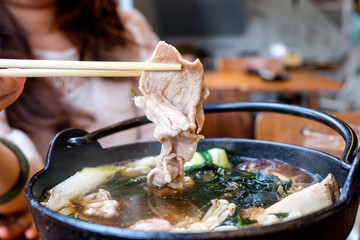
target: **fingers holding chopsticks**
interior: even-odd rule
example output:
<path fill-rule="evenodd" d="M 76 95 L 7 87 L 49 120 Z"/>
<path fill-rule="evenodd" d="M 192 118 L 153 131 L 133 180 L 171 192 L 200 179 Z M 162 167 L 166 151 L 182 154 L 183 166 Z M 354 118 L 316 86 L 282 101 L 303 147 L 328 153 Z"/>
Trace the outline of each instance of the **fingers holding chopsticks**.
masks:
<path fill-rule="evenodd" d="M 19 97 L 23 90 L 26 79 L 25 77 L 0 77 L 0 111 L 4 109 L 11 104 Z"/>

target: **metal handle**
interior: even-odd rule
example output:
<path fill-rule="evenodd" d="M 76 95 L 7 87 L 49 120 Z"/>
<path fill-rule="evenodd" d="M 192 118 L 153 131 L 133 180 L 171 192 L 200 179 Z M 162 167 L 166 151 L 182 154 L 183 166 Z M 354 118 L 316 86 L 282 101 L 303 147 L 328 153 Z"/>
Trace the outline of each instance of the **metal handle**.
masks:
<path fill-rule="evenodd" d="M 120 122 L 114 124 L 87 134 L 83 136 L 69 138 L 67 142 L 68 142 L 69 145 L 78 146 L 93 142 L 99 139 L 120 131 L 122 131 L 136 127 L 145 124 L 150 123 L 146 116 L 141 116 L 139 117 L 133 118 Z"/>
<path fill-rule="evenodd" d="M 335 117 L 323 112 L 303 107 L 292 105 L 279 103 L 265 102 L 229 102 L 227 103 L 223 103 L 205 104 L 203 108 L 206 114 L 213 113 L 237 111 L 251 111 L 274 112 L 298 116 L 314 120 L 324 124 L 330 127 L 339 133 L 345 141 L 345 148 L 340 160 L 341 160 L 342 168 L 349 170 L 356 155 L 358 141 L 354 130 L 347 124 L 343 121 Z M 142 125 L 151 122 L 144 116 L 134 118 L 111 125 L 80 137 L 73 137 L 68 140 L 68 145 L 81 145 L 95 141 L 100 138 L 121 131 Z"/>

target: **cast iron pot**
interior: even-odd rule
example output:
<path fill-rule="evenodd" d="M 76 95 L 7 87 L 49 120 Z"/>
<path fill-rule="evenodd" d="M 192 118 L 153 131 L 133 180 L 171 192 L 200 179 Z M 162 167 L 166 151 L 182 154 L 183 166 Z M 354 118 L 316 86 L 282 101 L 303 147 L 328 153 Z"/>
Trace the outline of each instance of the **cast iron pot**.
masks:
<path fill-rule="evenodd" d="M 331 206 L 309 215 L 283 223 L 269 226 L 244 228 L 237 231 L 196 233 L 165 233 L 138 231 L 92 223 L 68 217 L 52 211 L 44 207 L 40 203 L 46 191 L 84 167 L 101 165 L 131 159 L 138 159 L 146 156 L 155 155 L 160 152 L 160 144 L 156 142 L 139 143 L 103 149 L 97 141 L 97 139 L 118 131 L 138 126 L 150 122 L 144 117 L 136 118 L 110 126 L 92 133 L 88 133 L 80 129 L 70 129 L 58 133 L 52 141 L 49 148 L 46 166 L 31 178 L 25 189 L 25 194 L 38 231 L 42 240 L 59 239 L 157 239 L 275 239 L 346 239 L 352 228 L 356 215 L 359 198 L 359 161 L 356 155 L 357 147 L 357 138 L 352 129 L 344 122 L 325 113 L 301 107 L 275 103 L 247 102 L 233 102 L 207 105 L 203 106 L 206 113 L 211 113 L 231 111 L 270 111 L 300 116 L 321 122 L 337 131 L 344 138 L 346 143 L 343 155 L 340 159 L 334 156 L 315 150 L 298 146 L 274 142 L 244 139 L 222 138 L 202 139 L 198 145 L 198 151 L 204 151 L 213 147 L 218 147 L 226 149 L 229 155 L 229 159 L 235 164 L 257 158 L 279 159 L 314 173 L 323 178 L 330 172 L 334 175 L 342 189 L 340 200 Z"/>

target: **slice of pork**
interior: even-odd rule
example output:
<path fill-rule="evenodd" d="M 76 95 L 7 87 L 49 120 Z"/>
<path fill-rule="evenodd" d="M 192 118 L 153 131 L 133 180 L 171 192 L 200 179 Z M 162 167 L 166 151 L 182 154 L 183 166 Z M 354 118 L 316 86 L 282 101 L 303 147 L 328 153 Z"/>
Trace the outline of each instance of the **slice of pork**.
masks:
<path fill-rule="evenodd" d="M 81 205 L 83 206 L 84 210 L 83 209 L 83 214 L 90 216 L 92 216 L 108 218 L 114 217 L 119 215 L 119 211 L 125 207 L 125 203 L 121 202 L 121 203 L 111 198 L 111 196 L 109 192 L 103 189 L 99 189 L 99 191 L 97 192 L 83 197 L 81 201 Z"/>
<path fill-rule="evenodd" d="M 203 126 L 205 118 L 202 105 L 209 93 L 204 81 L 204 73 L 202 64 L 198 59 L 193 62 L 189 62 L 183 58 L 176 48 L 164 42 L 159 42 L 152 57 L 148 62 L 165 63 L 178 63 L 182 64 L 182 71 L 176 71 L 159 72 L 153 71 L 144 71 L 140 79 L 139 88 L 143 95 L 134 99 L 136 106 L 144 110 L 148 119 L 155 123 L 154 137 L 162 143 L 162 149 L 157 161 L 156 167 L 149 172 L 148 177 L 148 182 L 153 185 L 159 187 L 167 186 L 178 189 L 182 188 L 184 184 L 184 175 L 183 166 L 185 162 L 190 160 L 195 152 L 198 142 L 203 136 L 199 134 Z"/>

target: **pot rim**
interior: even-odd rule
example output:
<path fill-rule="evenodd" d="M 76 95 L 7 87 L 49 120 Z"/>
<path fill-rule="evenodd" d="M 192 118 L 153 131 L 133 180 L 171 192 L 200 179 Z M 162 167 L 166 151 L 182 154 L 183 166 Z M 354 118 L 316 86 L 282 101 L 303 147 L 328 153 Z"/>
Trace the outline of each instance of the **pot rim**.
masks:
<path fill-rule="evenodd" d="M 212 239 L 228 237 L 233 237 L 260 236 L 269 234 L 273 234 L 280 231 L 303 227 L 325 218 L 332 214 L 338 213 L 345 210 L 354 201 L 359 202 L 359 191 L 356 189 L 360 180 L 356 176 L 360 175 L 359 158 L 356 154 L 357 148 L 357 139 L 353 130 L 347 124 L 333 116 L 314 110 L 292 105 L 275 103 L 249 102 L 242 102 L 240 103 L 224 103 L 207 105 L 204 109 L 206 113 L 234 111 L 266 111 L 284 113 L 299 116 L 316 120 L 329 126 L 341 134 L 345 140 L 346 144 L 343 156 L 339 159 L 329 154 L 323 153 L 317 150 L 289 144 L 251 139 L 231 139 L 236 141 L 253 142 L 283 146 L 290 148 L 306 149 L 308 151 L 313 151 L 317 153 L 321 153 L 336 159 L 342 169 L 347 171 L 347 175 L 339 201 L 326 208 L 311 214 L 300 217 L 300 218 L 273 225 L 246 228 L 225 232 L 178 233 L 165 233 L 142 231 L 137 231 L 129 229 L 103 225 L 72 218 L 60 214 L 44 207 L 35 198 L 33 191 L 34 184 L 49 168 L 51 164 L 50 153 L 55 139 L 70 129 L 62 131 L 56 135 L 50 145 L 47 162 L 44 168 L 33 176 L 25 188 L 25 195 L 29 203 L 31 211 L 40 211 L 42 215 L 45 215 L 73 227 L 86 231 L 90 230 L 106 236 L 110 234 L 119 237 L 125 237 L 135 239 L 149 238 L 156 239 L 174 239 L 194 238 L 199 239 Z M 95 132 L 96 134 L 86 132 L 80 129 L 83 134 L 78 138 L 82 139 L 91 136 L 79 144 L 92 144 L 99 138 L 118 131 L 119 127 L 124 130 L 150 122 L 142 117 L 141 117 L 113 125 L 105 129 L 106 134 L 102 129 Z M 231 138 L 215 138 L 218 140 Z"/>
<path fill-rule="evenodd" d="M 33 193 L 33 188 L 40 177 L 49 169 L 50 166 L 47 162 L 46 166 L 32 177 L 25 189 L 25 195 L 31 206 L 31 208 L 41 212 L 45 216 L 49 217 L 72 228 L 76 228 L 83 231 L 90 231 L 106 236 L 108 235 L 121 238 L 138 239 L 169 239 L 169 237 L 172 239 L 212 239 L 240 237 L 249 237 L 264 236 L 270 234 L 275 234 L 280 231 L 297 228 L 301 228 L 312 224 L 316 221 L 320 221 L 328 216 L 342 211 L 348 207 L 352 197 L 356 197 L 351 194 L 342 192 L 341 195 L 345 194 L 342 198 L 332 205 L 315 212 L 295 219 L 280 223 L 264 226 L 259 226 L 243 227 L 238 230 L 214 232 L 182 233 L 156 232 L 134 230 L 130 229 L 113 226 L 109 226 L 70 217 L 51 210 L 42 205 L 35 197 Z M 295 149 L 307 149 L 307 151 L 319 153 L 337 158 L 329 154 L 320 152 L 320 151 L 300 146 L 282 143 L 268 141 L 248 139 L 214 138 L 216 140 L 238 140 L 248 142 L 257 142 L 267 144 L 283 146 Z M 350 181 L 349 177 L 351 174 L 349 171 L 345 184 Z M 138 143 L 130 144 L 131 145 L 135 145 Z"/>

